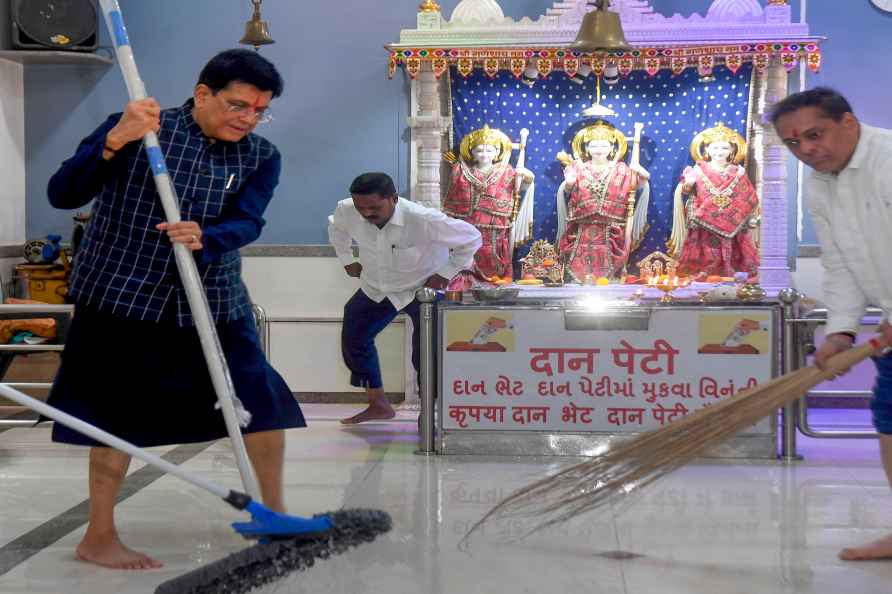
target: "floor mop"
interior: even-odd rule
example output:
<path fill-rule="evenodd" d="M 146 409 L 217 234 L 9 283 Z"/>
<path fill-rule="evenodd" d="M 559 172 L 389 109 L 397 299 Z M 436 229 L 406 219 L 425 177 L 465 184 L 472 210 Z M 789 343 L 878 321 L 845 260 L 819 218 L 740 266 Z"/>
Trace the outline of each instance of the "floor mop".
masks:
<path fill-rule="evenodd" d="M 586 513 L 643 488 L 700 456 L 708 449 L 734 436 L 780 408 L 804 396 L 811 388 L 838 375 L 869 356 L 884 352 L 885 345 L 873 337 L 869 342 L 838 354 L 829 360 L 825 370 L 812 366 L 801 369 L 741 392 L 732 397 L 702 409 L 666 426 L 620 443 L 582 463 L 575 465 L 518 490 L 497 504 L 469 530 L 462 541 L 463 546 L 468 544 L 470 536 L 490 521 L 529 519 L 530 527 L 525 531 L 527 535 Z"/>
<path fill-rule="evenodd" d="M 343 552 L 350 548 L 373 540 L 379 535 L 389 531 L 392 524 L 390 516 L 384 511 L 365 509 L 341 510 L 306 518 L 292 516 L 275 512 L 255 501 L 247 494 L 232 490 L 188 472 L 181 467 L 49 405 L 0 383 L 0 395 L 80 432 L 102 443 L 126 453 L 222 498 L 233 507 L 251 513 L 251 522 L 233 522 L 232 527 L 245 538 L 261 540 L 257 544 L 210 564 L 163 583 L 156 589 L 156 594 L 240 594 L 272 582 L 292 572 L 310 567 L 317 558 L 324 559 Z"/>
<path fill-rule="evenodd" d="M 192 253 L 182 243 L 173 243 L 173 250 L 180 278 L 185 291 L 211 379 L 232 445 L 237 465 L 246 491 L 257 500 L 260 496 L 259 486 L 249 463 L 240 428 L 247 427 L 250 422 L 250 412 L 246 411 L 237 396 L 209 308 L 205 291 Z M 147 97 L 145 86 L 139 74 L 121 11 L 117 0 L 99 0 L 115 49 L 116 55 L 131 101 L 141 100 Z M 169 223 L 176 223 L 181 221 L 176 192 L 166 166 L 165 159 L 156 134 L 151 131 L 144 136 L 144 145 L 165 217 Z"/>

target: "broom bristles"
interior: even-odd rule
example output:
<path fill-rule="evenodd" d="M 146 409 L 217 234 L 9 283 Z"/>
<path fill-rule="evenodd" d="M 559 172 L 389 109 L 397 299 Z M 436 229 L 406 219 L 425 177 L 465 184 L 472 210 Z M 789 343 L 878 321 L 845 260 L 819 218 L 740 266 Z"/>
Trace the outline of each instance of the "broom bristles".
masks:
<path fill-rule="evenodd" d="M 798 370 L 743 391 L 732 397 L 703 408 L 673 423 L 625 441 L 586 461 L 563 470 L 520 489 L 499 503 L 473 525 L 462 540 L 463 544 L 486 523 L 500 519 L 533 518 L 533 527 L 527 531 L 526 536 L 602 506 L 613 498 L 639 490 L 698 457 L 710 448 L 724 442 L 780 408 L 802 397 L 814 386 L 835 376 L 875 353 L 882 346 L 875 339 L 863 345 L 838 354 L 829 360 L 825 370 L 812 366 Z"/>

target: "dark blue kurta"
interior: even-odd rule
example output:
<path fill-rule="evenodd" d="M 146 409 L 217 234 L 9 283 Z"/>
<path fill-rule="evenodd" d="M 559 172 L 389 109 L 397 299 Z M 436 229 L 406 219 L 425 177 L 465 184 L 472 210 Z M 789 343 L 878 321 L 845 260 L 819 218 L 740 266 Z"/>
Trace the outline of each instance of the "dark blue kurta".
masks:
<path fill-rule="evenodd" d="M 57 208 L 80 208 L 94 199 L 91 220 L 74 263 L 70 292 L 77 306 L 49 403 L 140 446 L 204 441 L 227 436 L 221 412 L 214 409 L 216 398 L 178 274 L 170 241 L 154 227 L 165 219 L 142 143 L 131 142 L 107 162 L 101 158 L 107 132 L 121 119 L 116 113 L 85 139 L 49 182 L 49 200 Z M 306 426 L 303 416 L 285 381 L 270 367 L 260 349 L 252 318 L 250 298 L 241 279 L 238 249 L 256 240 L 265 221 L 262 216 L 278 182 L 282 160 L 274 145 L 253 133 L 237 143 L 208 140 L 192 117 L 192 100 L 182 106 L 162 111 L 159 138 L 180 203 L 183 221 L 194 220 L 201 226 L 204 249 L 194 252 L 236 391 L 253 418 L 246 432 Z M 53 440 L 95 446 L 89 438 L 56 423 Z"/>

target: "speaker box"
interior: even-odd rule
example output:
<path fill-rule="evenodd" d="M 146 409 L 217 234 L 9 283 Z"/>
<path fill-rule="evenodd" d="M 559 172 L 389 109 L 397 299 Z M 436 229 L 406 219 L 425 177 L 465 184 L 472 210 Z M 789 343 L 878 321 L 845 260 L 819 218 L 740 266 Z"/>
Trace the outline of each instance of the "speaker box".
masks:
<path fill-rule="evenodd" d="M 11 42 L 12 49 L 72 51 L 95 51 L 98 46 L 98 36 L 99 16 L 96 0 L 9 0 L 11 7 L 10 15 L 12 31 Z"/>

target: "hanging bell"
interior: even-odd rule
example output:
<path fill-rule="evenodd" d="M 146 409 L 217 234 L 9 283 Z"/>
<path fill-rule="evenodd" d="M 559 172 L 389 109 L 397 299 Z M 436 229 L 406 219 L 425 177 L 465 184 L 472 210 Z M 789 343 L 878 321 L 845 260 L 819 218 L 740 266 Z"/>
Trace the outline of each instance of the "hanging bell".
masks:
<path fill-rule="evenodd" d="M 268 25 L 266 21 L 261 20 L 260 5 L 262 0 L 252 0 L 254 7 L 254 11 L 251 20 L 246 23 L 245 34 L 239 43 L 248 45 L 252 45 L 257 49 L 262 45 L 268 45 L 276 42 L 269 35 Z"/>
<path fill-rule="evenodd" d="M 610 4 L 610 0 L 600 0 L 598 8 L 585 14 L 575 41 L 571 44 L 570 49 L 582 52 L 611 51 L 628 51 L 632 49 L 626 40 L 622 28 L 619 14 L 608 9 Z"/>

